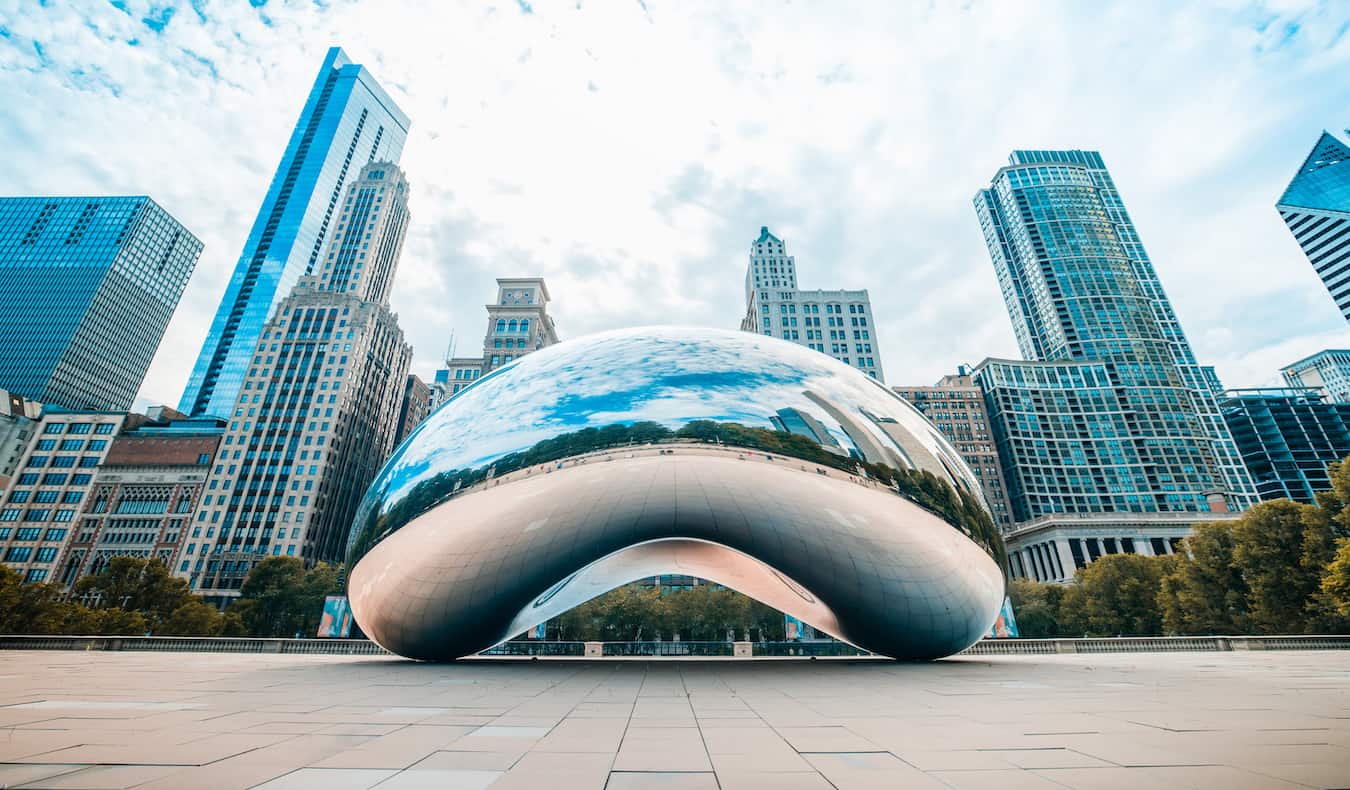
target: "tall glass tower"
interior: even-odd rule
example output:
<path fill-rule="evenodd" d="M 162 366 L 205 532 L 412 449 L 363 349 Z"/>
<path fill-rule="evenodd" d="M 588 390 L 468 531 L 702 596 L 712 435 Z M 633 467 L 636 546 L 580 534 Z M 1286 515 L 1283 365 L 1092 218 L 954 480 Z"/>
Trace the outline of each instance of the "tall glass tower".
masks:
<path fill-rule="evenodd" d="M 1346 320 L 1350 322 L 1350 148 L 1325 130 L 1276 205 L 1278 211 L 1333 298 Z"/>
<path fill-rule="evenodd" d="M 302 111 L 215 316 L 206 341 L 180 403 L 181 412 L 226 416 L 232 414 L 261 330 L 277 304 L 290 293 L 300 277 L 314 272 L 339 211 L 339 201 L 346 183 L 366 164 L 375 160 L 398 162 L 410 122 L 365 67 L 352 63 L 339 47 L 329 50 Z"/>
<path fill-rule="evenodd" d="M 1099 153 L 1076 151 L 1016 151 L 974 202 L 1022 352 L 1029 362 L 990 361 L 975 375 L 986 394 L 1009 484 L 1014 516 L 1019 521 L 1053 513 L 1209 511 L 1216 508 L 1244 507 L 1254 501 L 1254 489 L 1217 407 L 1212 373 L 1199 366 Z"/>
<path fill-rule="evenodd" d="M 149 197 L 0 197 L 0 387 L 46 404 L 70 409 L 129 410 L 202 250 L 202 243 Z"/>

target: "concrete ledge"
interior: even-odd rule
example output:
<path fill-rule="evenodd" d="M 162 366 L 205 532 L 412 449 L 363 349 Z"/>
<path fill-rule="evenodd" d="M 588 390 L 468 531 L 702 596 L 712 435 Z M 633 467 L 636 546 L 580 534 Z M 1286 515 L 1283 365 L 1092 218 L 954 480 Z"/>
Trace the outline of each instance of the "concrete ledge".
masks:
<path fill-rule="evenodd" d="M 1263 636 L 1145 637 L 1062 639 L 984 639 L 960 655 L 1028 655 L 1279 650 L 1350 650 L 1350 635 L 1281 635 Z M 15 635 L 0 637 L 0 650 L 68 650 L 363 655 L 389 655 L 383 648 L 366 639 L 313 639 L 65 636 Z M 627 643 L 535 642 L 522 640 L 509 642 L 478 655 L 482 658 L 595 658 L 621 655 L 643 659 L 700 657 L 706 653 L 675 653 L 668 649 L 682 643 Z M 739 658 L 820 658 L 843 659 L 868 658 L 872 655 L 837 643 L 762 643 L 730 642 L 724 656 Z M 616 649 L 606 650 L 605 645 L 614 645 Z"/>

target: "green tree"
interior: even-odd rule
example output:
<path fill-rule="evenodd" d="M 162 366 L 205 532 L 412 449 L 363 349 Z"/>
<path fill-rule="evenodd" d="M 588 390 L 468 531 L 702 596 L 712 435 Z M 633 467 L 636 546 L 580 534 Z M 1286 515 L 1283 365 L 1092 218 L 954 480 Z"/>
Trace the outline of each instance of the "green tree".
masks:
<path fill-rule="evenodd" d="M 1116 554 L 1102 557 L 1077 572 L 1073 583 L 1068 586 L 1062 597 L 1059 616 L 1062 631 L 1067 635 L 1110 636 L 1153 635 L 1161 633 L 1162 624 L 1158 601 L 1162 577 L 1170 571 L 1174 561 L 1172 557 L 1154 557 L 1132 554 Z"/>
<path fill-rule="evenodd" d="M 117 556 L 110 559 L 107 567 L 101 573 L 86 577 L 77 582 L 73 590 L 74 596 L 91 602 L 94 608 L 114 608 L 140 613 L 150 628 L 155 629 L 177 609 L 192 598 L 187 584 L 184 580 L 171 576 L 167 567 L 157 559 L 145 559 L 127 556 Z"/>
<path fill-rule="evenodd" d="M 1328 565 L 1320 583 L 1320 590 L 1326 601 L 1338 616 L 1350 619 L 1350 539 L 1341 539 L 1338 543 L 1338 548 L 1332 560 Z"/>
<path fill-rule="evenodd" d="M 183 636 L 209 636 L 217 634 L 221 628 L 224 619 L 219 609 L 193 597 L 175 609 L 160 626 L 157 632 L 164 635 Z"/>
<path fill-rule="evenodd" d="M 88 622 L 88 609 L 64 600 L 59 586 L 43 583 L 23 583 L 21 574 L 6 566 L 0 564 L 0 633 L 19 634 L 98 634 L 97 628 Z"/>
<path fill-rule="evenodd" d="M 1237 536 L 1231 522 L 1215 522 L 1196 525 L 1190 537 L 1185 540 L 1186 554 L 1178 555 L 1174 570 L 1163 579 L 1159 597 L 1165 632 L 1181 634 L 1235 634 L 1248 633 L 1252 627 L 1248 608 L 1249 588 L 1234 558 Z"/>
<path fill-rule="evenodd" d="M 145 616 L 139 611 L 123 609 L 119 607 L 109 607 L 92 610 L 90 622 L 95 634 L 109 636 L 120 636 L 143 635 L 149 633 L 150 625 Z"/>
<path fill-rule="evenodd" d="M 227 612 L 236 616 L 252 636 L 269 637 L 289 637 L 299 634 L 303 636 L 314 633 L 321 615 L 323 600 L 328 595 L 336 594 L 339 589 L 337 570 L 323 562 L 306 571 L 301 560 L 290 557 L 270 557 L 255 565 L 243 582 L 240 599 Z"/>
<path fill-rule="evenodd" d="M 1275 500 L 1256 504 L 1233 524 L 1233 561 L 1248 589 L 1248 608 L 1252 628 L 1261 633 L 1306 632 L 1314 626 L 1316 604 L 1326 566 L 1334 552 L 1331 526 L 1333 519 L 1322 509 L 1286 500 Z"/>
<path fill-rule="evenodd" d="M 1019 636 L 1023 638 L 1047 638 L 1061 636 L 1059 616 L 1065 586 L 1039 582 L 1028 579 L 1014 579 L 1009 582 L 1008 590 L 1017 624 Z"/>

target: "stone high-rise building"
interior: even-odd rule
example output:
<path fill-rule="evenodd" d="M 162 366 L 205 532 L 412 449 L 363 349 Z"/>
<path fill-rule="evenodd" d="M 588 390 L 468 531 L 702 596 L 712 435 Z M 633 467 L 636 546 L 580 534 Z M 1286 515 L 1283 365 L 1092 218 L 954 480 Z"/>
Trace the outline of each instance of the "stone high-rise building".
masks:
<path fill-rule="evenodd" d="M 431 406 L 431 390 L 421 378 L 414 374 L 409 374 L 405 385 L 403 398 L 400 408 L 398 432 L 395 441 L 395 445 L 402 442 L 429 414 Z"/>
<path fill-rule="evenodd" d="M 42 405 L 23 396 L 0 389 L 0 490 L 8 485 L 32 437 L 37 424 L 42 414 Z"/>
<path fill-rule="evenodd" d="M 375 162 L 365 166 L 349 186 L 334 214 L 335 229 L 326 252 L 316 263 L 314 276 L 303 277 L 262 328 L 229 416 L 229 424 L 193 522 L 193 531 L 183 556 L 194 558 L 186 572 L 194 590 L 216 601 L 235 597 L 248 571 L 264 556 L 299 556 L 307 562 L 341 562 L 352 517 L 369 484 L 394 447 L 411 354 L 388 300 L 409 220 L 407 182 L 396 164 Z"/>
<path fill-rule="evenodd" d="M 552 318 L 547 313 L 547 306 L 551 298 L 543 278 L 497 278 L 498 292 L 496 301 L 485 306 L 488 314 L 488 327 L 484 338 L 483 375 L 493 370 L 531 352 L 558 342 L 558 337 Z"/>
<path fill-rule="evenodd" d="M 982 392 L 974 383 L 965 367 L 961 366 L 957 374 L 945 376 L 934 386 L 897 386 L 892 388 L 912 404 L 936 426 L 958 451 L 979 479 L 996 523 L 1004 532 L 1011 528 L 1012 520 L 1000 461 L 995 447 Z"/>
<path fill-rule="evenodd" d="M 446 359 L 446 367 L 437 371 L 432 384 L 432 409 L 482 376 L 531 352 L 557 343 L 559 339 L 554 321 L 546 310 L 551 298 L 544 279 L 539 277 L 497 278 L 498 291 L 496 301 L 485 306 L 488 318 L 482 357 L 450 357 Z"/>
<path fill-rule="evenodd" d="M 233 412 L 245 378 L 255 365 L 250 361 L 264 326 L 301 277 L 318 275 L 335 230 L 344 224 L 341 218 L 342 197 L 361 166 L 377 161 L 398 162 L 411 123 L 367 69 L 350 61 L 341 49 L 330 48 L 299 117 L 221 301 L 179 407 L 186 414 L 227 417 Z M 365 244 L 348 234 L 349 242 Z"/>
<path fill-rule="evenodd" d="M 200 241 L 149 197 L 0 197 L 0 386 L 12 393 L 65 409 L 129 410 L 203 248 Z"/>
<path fill-rule="evenodd" d="M 741 323 L 741 330 L 765 334 L 806 346 L 859 369 L 880 381 L 884 381 L 876 327 L 867 290 L 804 290 L 798 288 L 794 256 L 787 255 L 785 242 L 762 227 L 759 236 L 751 245 L 750 260 L 745 279 L 746 312 Z"/>
<path fill-rule="evenodd" d="M 124 431 L 116 437 L 97 470 L 59 564 L 59 575 L 51 580 L 70 587 L 82 577 L 101 573 L 114 555 L 158 559 L 171 570 L 184 570 L 191 557 L 178 557 L 192 527 L 192 520 L 226 424 L 218 418 L 185 419 L 183 415 L 175 413 Z"/>
<path fill-rule="evenodd" d="M 46 409 L 26 447 L 15 474 L 5 491 L 0 511 L 0 560 L 31 582 L 57 581 L 58 560 L 70 541 L 78 523 L 78 516 L 90 495 L 94 474 L 108 453 L 113 441 L 129 415 L 120 412 L 72 411 L 52 407 Z"/>

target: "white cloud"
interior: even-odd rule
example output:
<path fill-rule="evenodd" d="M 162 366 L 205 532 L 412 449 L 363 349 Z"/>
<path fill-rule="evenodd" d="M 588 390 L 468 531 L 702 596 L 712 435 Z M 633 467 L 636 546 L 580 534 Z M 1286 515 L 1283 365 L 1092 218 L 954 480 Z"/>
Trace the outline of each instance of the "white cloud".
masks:
<path fill-rule="evenodd" d="M 1281 364 L 1325 346 L 1350 344 L 1350 334 L 1272 207 L 1320 129 L 1347 125 L 1350 8 L 1339 4 L 1149 4 L 888 3 L 758 8 L 726 3 L 545 3 L 448 6 L 439 2 L 211 4 L 125 2 L 126 12 L 106 3 L 23 4 L 0 21 L 0 145 L 8 153 L 0 190 L 13 194 L 149 193 L 204 240 L 207 248 L 141 393 L 143 401 L 175 403 L 324 50 L 336 42 L 373 71 L 414 120 L 402 163 L 414 185 L 412 225 L 393 302 L 416 349 L 415 370 L 429 375 L 454 329 L 462 352 L 479 342 L 495 275 L 540 274 L 548 277 L 564 337 L 625 325 L 673 322 L 736 326 L 748 245 L 763 223 L 788 240 L 805 287 L 868 287 L 878 316 L 885 368 L 891 383 L 929 383 L 960 363 L 1017 353 L 969 199 L 1017 147 L 1081 147 L 1102 150 L 1202 362 L 1216 363 L 1229 386 L 1261 385 Z M 174 9 L 161 34 L 141 20 Z"/>

